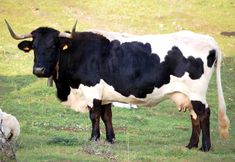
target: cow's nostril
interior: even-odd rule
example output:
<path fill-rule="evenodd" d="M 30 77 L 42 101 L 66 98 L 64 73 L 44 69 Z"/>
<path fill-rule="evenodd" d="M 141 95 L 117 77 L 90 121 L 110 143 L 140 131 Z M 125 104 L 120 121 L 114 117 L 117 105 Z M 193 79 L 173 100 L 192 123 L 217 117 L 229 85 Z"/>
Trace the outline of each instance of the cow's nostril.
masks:
<path fill-rule="evenodd" d="M 37 67 L 36 66 L 35 71 L 41 72 L 45 71 L 45 68 L 41 67 Z"/>
<path fill-rule="evenodd" d="M 34 73 L 37 75 L 43 75 L 45 71 L 45 68 L 43 67 L 35 67 L 34 69 Z"/>

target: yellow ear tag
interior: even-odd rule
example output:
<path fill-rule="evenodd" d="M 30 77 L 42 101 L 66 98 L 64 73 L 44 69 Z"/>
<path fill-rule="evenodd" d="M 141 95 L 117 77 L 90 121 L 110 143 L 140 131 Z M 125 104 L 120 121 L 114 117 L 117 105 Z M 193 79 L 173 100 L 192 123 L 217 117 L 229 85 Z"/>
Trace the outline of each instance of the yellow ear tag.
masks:
<path fill-rule="evenodd" d="M 64 50 L 68 49 L 68 45 L 66 43 L 63 47 L 63 51 Z"/>

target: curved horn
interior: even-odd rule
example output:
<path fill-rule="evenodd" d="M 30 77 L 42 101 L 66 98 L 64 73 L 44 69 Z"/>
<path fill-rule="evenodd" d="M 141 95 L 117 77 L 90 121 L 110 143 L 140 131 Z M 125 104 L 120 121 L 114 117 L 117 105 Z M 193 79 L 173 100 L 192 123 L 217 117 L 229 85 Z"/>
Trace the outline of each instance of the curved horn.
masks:
<path fill-rule="evenodd" d="M 32 36 L 32 35 L 33 34 L 29 33 L 22 35 L 17 35 L 13 30 L 5 18 L 5 22 L 11 35 L 14 39 L 19 40 L 29 38 L 33 37 Z"/>
<path fill-rule="evenodd" d="M 75 32 L 76 28 L 77 21 L 76 21 L 72 29 L 72 33 L 67 33 L 63 32 L 59 33 L 59 37 L 72 38 L 76 31 Z"/>
<path fill-rule="evenodd" d="M 59 37 L 72 38 L 72 35 L 70 33 L 60 32 L 59 35 Z"/>
<path fill-rule="evenodd" d="M 76 31 L 77 19 L 72 29 L 72 35 L 74 35 Z"/>

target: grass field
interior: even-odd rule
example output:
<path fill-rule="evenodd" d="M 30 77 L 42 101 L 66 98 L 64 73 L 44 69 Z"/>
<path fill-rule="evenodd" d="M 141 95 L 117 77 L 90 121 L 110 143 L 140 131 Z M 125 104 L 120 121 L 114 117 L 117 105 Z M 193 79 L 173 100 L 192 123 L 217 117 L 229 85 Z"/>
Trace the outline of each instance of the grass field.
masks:
<path fill-rule="evenodd" d="M 48 1 L 26 0 L 19 1 L 15 0 L 0 0 L 0 7 L 0 109 L 16 116 L 21 123 L 21 134 L 17 144 L 17 159 L 23 162 L 62 161 L 131 161 L 135 162 L 146 161 L 181 161 L 185 162 L 208 161 L 235 161 L 235 80 L 235 37 L 227 37 L 219 34 L 224 31 L 235 31 L 235 0 L 190 0 L 145 0 L 98 0 L 83 1 L 77 0 L 52 0 Z M 102 124 L 101 129 L 101 141 L 97 143 L 89 142 L 91 126 L 90 120 L 87 114 L 76 113 L 69 109 L 62 106 L 55 96 L 55 87 L 51 88 L 46 86 L 46 79 L 37 79 L 32 73 L 33 53 L 25 54 L 17 49 L 18 41 L 11 38 L 4 23 L 5 18 L 10 22 L 15 31 L 19 33 L 27 33 L 40 26 L 48 26 L 53 27 L 61 31 L 70 30 L 76 20 L 78 20 L 77 30 L 83 30 L 92 28 L 111 31 L 126 32 L 137 34 L 166 33 L 186 29 L 210 35 L 216 39 L 223 51 L 222 79 L 228 115 L 231 123 L 230 136 L 227 141 L 219 140 L 217 128 L 217 98 L 215 76 L 213 76 L 208 95 L 208 101 L 212 111 L 211 120 L 211 134 L 213 149 L 206 154 L 195 149 L 191 150 L 186 149 L 191 133 L 191 125 L 189 113 L 180 113 L 172 102 L 166 101 L 155 107 L 130 110 L 117 108 L 113 108 L 113 122 L 116 135 L 116 143 L 112 145 L 105 143 L 105 130 Z"/>

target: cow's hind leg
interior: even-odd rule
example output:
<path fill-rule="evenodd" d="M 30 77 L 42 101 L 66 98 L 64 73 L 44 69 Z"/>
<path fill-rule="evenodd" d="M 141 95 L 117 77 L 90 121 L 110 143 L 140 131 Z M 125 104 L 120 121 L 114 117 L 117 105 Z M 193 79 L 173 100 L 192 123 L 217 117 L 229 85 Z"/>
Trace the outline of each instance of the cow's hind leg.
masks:
<path fill-rule="evenodd" d="M 193 148 L 198 147 L 200 132 L 200 122 L 198 118 L 194 119 L 192 115 L 191 114 L 192 128 L 192 133 L 189 144 L 186 146 L 186 147 L 190 149 Z"/>
<path fill-rule="evenodd" d="M 112 105 L 110 104 L 106 104 L 108 105 L 102 105 L 101 112 L 101 117 L 105 125 L 106 131 L 106 141 L 111 142 L 109 143 L 114 143 L 115 136 L 112 124 L 112 112 L 111 107 Z"/>
<path fill-rule="evenodd" d="M 206 152 L 210 150 L 211 146 L 210 131 L 210 120 L 209 122 L 210 116 L 210 108 L 206 108 L 204 116 L 200 121 L 200 123 L 202 131 L 202 145 L 201 150 Z"/>
<path fill-rule="evenodd" d="M 195 147 L 199 140 L 199 135 L 197 135 L 198 131 L 200 135 L 200 128 L 202 131 L 202 145 L 201 150 L 207 152 L 205 151 L 209 151 L 211 147 L 210 130 L 210 125 L 209 121 L 210 115 L 210 107 L 206 108 L 206 105 L 199 101 L 191 101 L 193 108 L 193 109 L 197 115 L 197 119 L 192 119 L 192 123 L 193 127 L 192 134 L 189 145 L 188 146 L 193 146 Z M 199 125 L 198 123 L 199 121 Z M 187 147 L 189 148 L 191 147 Z"/>
<path fill-rule="evenodd" d="M 99 100 L 94 99 L 93 104 L 93 108 L 90 109 L 90 117 L 92 124 L 92 131 L 90 140 L 92 141 L 96 141 L 99 140 L 100 136 L 100 127 L 99 127 L 101 112 L 101 101 Z"/>

